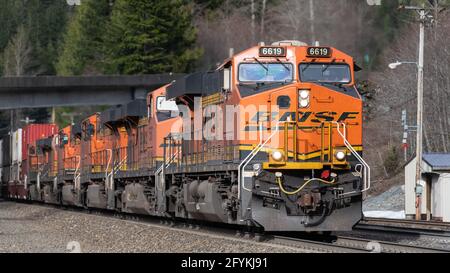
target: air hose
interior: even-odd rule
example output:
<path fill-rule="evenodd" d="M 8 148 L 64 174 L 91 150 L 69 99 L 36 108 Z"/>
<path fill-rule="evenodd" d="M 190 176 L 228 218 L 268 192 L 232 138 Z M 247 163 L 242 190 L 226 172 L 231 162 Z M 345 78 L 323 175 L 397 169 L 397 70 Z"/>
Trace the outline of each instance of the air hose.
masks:
<path fill-rule="evenodd" d="M 330 206 L 324 206 L 323 209 L 322 213 L 320 217 L 320 218 L 313 222 L 304 223 L 304 226 L 307 227 L 312 227 L 317 226 L 323 223 L 326 217 L 327 212 L 332 209 L 333 203 L 334 202 L 330 202 Z"/>
<path fill-rule="evenodd" d="M 306 181 L 301 187 L 294 191 L 290 192 L 285 189 L 282 183 L 282 181 L 281 177 L 276 177 L 277 182 L 281 191 L 286 194 L 289 195 L 293 195 L 298 193 L 302 190 L 310 183 L 314 181 L 323 182 L 321 183 L 328 184 L 333 184 L 335 183 L 335 179 L 331 180 L 333 181 L 328 181 L 321 179 L 317 178 L 313 178 L 309 180 Z"/>

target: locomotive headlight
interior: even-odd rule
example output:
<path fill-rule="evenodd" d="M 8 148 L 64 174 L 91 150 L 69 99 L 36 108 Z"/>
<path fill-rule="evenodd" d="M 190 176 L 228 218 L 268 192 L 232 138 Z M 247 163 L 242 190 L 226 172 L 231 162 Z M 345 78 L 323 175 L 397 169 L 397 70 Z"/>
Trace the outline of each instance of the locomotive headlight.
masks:
<path fill-rule="evenodd" d="M 309 100 L 300 100 L 300 104 L 299 102 L 300 105 L 298 105 L 302 108 L 305 108 L 309 106 Z"/>
<path fill-rule="evenodd" d="M 299 90 L 299 95 L 300 99 L 307 100 L 305 99 L 309 99 L 309 90 Z"/>
<path fill-rule="evenodd" d="M 343 151 L 337 151 L 335 154 L 336 159 L 340 161 L 343 161 L 345 159 L 346 155 L 347 154 Z"/>
<path fill-rule="evenodd" d="M 282 161 L 283 159 L 283 153 L 280 151 L 274 151 L 274 153 L 273 151 L 271 155 L 273 159 L 273 160 L 278 161 Z"/>
<path fill-rule="evenodd" d="M 299 100 L 299 107 L 301 108 L 305 108 L 309 106 L 310 102 L 310 91 L 308 90 L 298 90 Z"/>

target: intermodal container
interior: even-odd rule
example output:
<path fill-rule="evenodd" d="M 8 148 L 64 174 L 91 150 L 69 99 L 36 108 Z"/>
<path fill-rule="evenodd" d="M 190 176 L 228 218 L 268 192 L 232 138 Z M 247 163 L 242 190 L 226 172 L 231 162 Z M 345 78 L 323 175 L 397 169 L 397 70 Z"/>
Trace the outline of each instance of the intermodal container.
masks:
<path fill-rule="evenodd" d="M 2 177 L 3 165 L 3 141 L 4 140 L 0 139 L 0 186 L 3 180 L 2 178 L 3 176 Z M 0 195 L 1 193 L 1 188 L 0 190 Z"/>
<path fill-rule="evenodd" d="M 3 165 L 3 139 L 0 139 L 0 169 Z"/>
<path fill-rule="evenodd" d="M 58 133 L 58 129 L 57 125 L 53 124 L 30 124 L 23 128 L 22 147 L 22 160 L 26 160 L 28 155 L 29 146 L 34 146 L 37 140 L 47 138 L 54 135 Z"/>
<path fill-rule="evenodd" d="M 8 135 L 3 137 L 2 142 L 1 148 L 0 148 L 2 156 L 2 164 L 1 166 L 5 167 L 9 167 L 11 164 L 11 159 L 10 140 L 10 136 Z"/>
<path fill-rule="evenodd" d="M 12 161 L 13 165 L 16 164 L 20 163 L 22 160 L 22 139 L 23 133 L 22 129 L 18 129 L 18 130 L 13 132 L 12 137 L 11 143 L 12 155 Z"/>

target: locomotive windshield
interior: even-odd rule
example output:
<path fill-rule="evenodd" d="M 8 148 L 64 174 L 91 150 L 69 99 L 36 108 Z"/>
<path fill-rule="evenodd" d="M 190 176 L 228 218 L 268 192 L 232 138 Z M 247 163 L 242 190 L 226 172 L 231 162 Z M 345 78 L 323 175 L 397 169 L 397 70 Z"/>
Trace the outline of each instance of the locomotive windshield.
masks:
<path fill-rule="evenodd" d="M 343 84 L 351 82 L 351 75 L 349 66 L 345 64 L 335 64 L 325 63 L 321 64 L 315 63 L 304 63 L 300 65 L 300 80 L 303 82 L 308 82 L 331 83 L 338 83 Z"/>
<path fill-rule="evenodd" d="M 293 65 L 289 63 L 263 63 L 259 62 L 257 63 L 243 63 L 239 65 L 239 78 L 238 76 L 240 82 L 291 82 L 293 79 Z"/>

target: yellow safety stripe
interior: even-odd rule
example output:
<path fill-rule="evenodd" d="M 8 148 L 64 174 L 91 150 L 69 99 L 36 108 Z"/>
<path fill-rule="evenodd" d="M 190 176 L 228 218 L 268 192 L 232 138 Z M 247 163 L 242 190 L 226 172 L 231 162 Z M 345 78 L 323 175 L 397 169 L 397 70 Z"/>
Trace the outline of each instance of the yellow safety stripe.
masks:
<path fill-rule="evenodd" d="M 297 159 L 302 160 L 306 160 L 318 157 L 322 156 L 321 155 L 321 151 L 319 150 L 317 151 L 311 152 L 307 154 L 301 154 L 297 155 Z M 245 151 L 252 151 L 254 148 L 254 146 L 245 145 L 241 145 L 238 150 Z M 282 149 L 264 148 L 261 151 L 269 153 L 273 151 L 281 150 Z M 354 146 L 353 148 L 358 152 L 363 151 L 363 147 L 361 146 Z M 289 152 L 288 155 L 290 157 L 294 157 L 293 152 Z M 336 147 L 333 149 L 345 148 L 347 147 Z M 327 154 L 328 150 L 329 149 L 323 151 Z"/>

